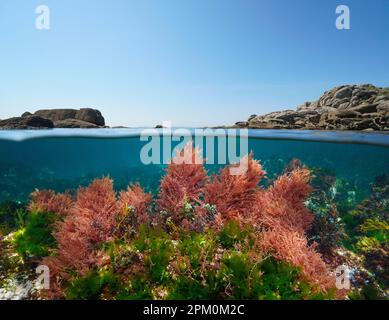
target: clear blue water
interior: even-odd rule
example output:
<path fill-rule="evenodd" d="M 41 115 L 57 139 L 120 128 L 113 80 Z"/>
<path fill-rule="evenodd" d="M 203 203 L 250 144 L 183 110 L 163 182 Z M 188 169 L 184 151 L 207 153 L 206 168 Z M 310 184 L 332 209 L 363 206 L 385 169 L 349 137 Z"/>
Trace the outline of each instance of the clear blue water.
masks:
<path fill-rule="evenodd" d="M 28 131 L 0 131 L 0 201 L 10 200 L 26 201 L 32 190 L 48 188 L 58 191 L 73 190 L 80 185 L 86 185 L 95 178 L 108 175 L 114 179 L 117 190 L 125 188 L 130 182 L 139 182 L 148 190 L 155 191 L 164 169 L 164 165 L 144 165 L 140 159 L 140 150 L 147 143 L 139 139 L 140 129 L 101 129 L 97 130 L 56 129 L 52 130 Z M 255 158 L 260 160 L 267 172 L 270 180 L 283 171 L 285 167 L 292 159 L 297 158 L 311 168 L 320 168 L 355 187 L 357 197 L 362 197 L 368 192 L 370 185 L 376 176 L 389 173 L 389 135 L 368 133 L 300 131 L 288 130 L 249 130 L 249 150 L 253 151 Z M 208 165 L 207 169 L 213 171 L 218 169 L 218 165 Z"/>

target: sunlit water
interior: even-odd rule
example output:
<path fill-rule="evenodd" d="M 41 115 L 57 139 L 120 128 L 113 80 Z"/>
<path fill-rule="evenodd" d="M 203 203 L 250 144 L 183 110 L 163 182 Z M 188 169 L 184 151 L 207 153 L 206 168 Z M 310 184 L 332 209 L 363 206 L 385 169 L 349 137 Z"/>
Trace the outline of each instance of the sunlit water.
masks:
<path fill-rule="evenodd" d="M 144 165 L 140 158 L 141 149 L 148 143 L 139 139 L 140 129 L 100 129 L 96 130 L 54 129 L 55 130 L 23 131 L 0 131 L 0 202 L 6 200 L 27 201 L 29 194 L 35 189 L 53 189 L 57 191 L 74 190 L 80 185 L 88 185 L 94 178 L 108 175 L 114 179 L 116 190 L 124 189 L 130 182 L 138 182 L 148 190 L 155 192 L 166 166 L 162 164 Z M 300 131 L 288 130 L 250 130 L 248 144 L 256 159 L 260 160 L 267 173 L 267 178 L 270 180 L 283 171 L 286 165 L 293 159 L 297 158 L 310 168 L 320 168 L 326 170 L 333 176 L 355 186 L 356 196 L 361 198 L 368 192 L 370 185 L 376 176 L 389 173 L 389 135 L 368 133 Z M 220 167 L 207 164 L 206 168 L 213 172 Z"/>

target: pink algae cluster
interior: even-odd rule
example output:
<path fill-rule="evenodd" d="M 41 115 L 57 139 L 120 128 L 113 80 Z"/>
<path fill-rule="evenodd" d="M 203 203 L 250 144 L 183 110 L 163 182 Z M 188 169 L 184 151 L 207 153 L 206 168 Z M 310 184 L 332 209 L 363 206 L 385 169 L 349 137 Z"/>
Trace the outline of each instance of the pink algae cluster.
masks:
<path fill-rule="evenodd" d="M 61 281 L 68 280 L 72 271 L 82 275 L 92 268 L 104 264 L 104 255 L 100 249 L 102 244 L 124 236 L 141 224 L 165 226 L 168 219 L 179 228 L 201 232 L 207 228 L 219 229 L 228 221 L 235 220 L 241 224 L 253 227 L 257 241 L 258 257 L 267 254 L 300 268 L 304 279 L 310 282 L 321 292 L 327 292 L 334 288 L 335 280 L 313 245 L 308 245 L 306 234 L 313 220 L 313 215 L 306 207 L 304 203 L 311 191 L 309 170 L 304 168 L 295 168 L 278 177 L 268 188 L 261 187 L 260 183 L 266 174 L 259 162 L 253 159 L 252 153 L 242 160 L 247 164 L 246 170 L 240 175 L 230 175 L 230 169 L 237 165 L 226 166 L 217 174 L 209 176 L 203 164 L 199 150 L 188 144 L 178 156 L 182 161 L 172 161 L 161 181 L 158 194 L 155 199 L 138 185 L 130 185 L 128 189 L 117 194 L 114 190 L 113 181 L 107 177 L 93 181 L 87 188 L 79 188 L 76 196 L 72 197 L 68 194 L 57 194 L 51 191 L 37 191 L 32 194 L 30 206 L 30 210 L 39 210 L 58 213 L 62 218 L 57 224 L 54 236 L 58 243 L 58 248 L 55 254 L 44 259 L 43 263 L 49 266 L 52 278 L 51 297 L 61 297 Z M 212 216 L 209 211 L 210 205 L 215 209 Z M 191 216 L 186 213 L 185 206 L 190 208 Z M 126 219 L 129 215 L 133 216 L 130 220 Z"/>

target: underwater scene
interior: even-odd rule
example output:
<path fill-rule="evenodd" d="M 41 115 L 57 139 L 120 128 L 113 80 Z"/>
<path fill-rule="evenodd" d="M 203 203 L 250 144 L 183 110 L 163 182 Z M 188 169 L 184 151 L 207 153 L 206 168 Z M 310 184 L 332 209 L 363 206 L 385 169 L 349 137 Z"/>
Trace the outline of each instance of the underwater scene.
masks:
<path fill-rule="evenodd" d="M 157 149 L 144 149 L 154 137 L 143 139 L 141 129 L 54 129 L 50 130 L 0 131 L 0 299 L 101 299 L 118 300 L 141 299 L 271 299 L 387 299 L 389 291 L 389 139 L 387 134 L 373 133 L 304 131 L 286 130 L 247 130 L 247 152 L 236 152 L 246 165 L 240 174 L 231 174 L 231 169 L 238 169 L 239 163 L 220 158 L 220 150 L 239 149 L 241 142 L 230 146 L 221 136 L 197 135 L 192 128 L 187 142 L 181 134 L 169 133 L 167 137 L 163 129 L 153 129 L 153 134 L 158 137 Z M 207 150 L 217 156 L 210 162 Z M 181 147 L 176 154 L 174 149 L 179 143 Z M 142 156 L 154 160 L 146 163 Z"/>

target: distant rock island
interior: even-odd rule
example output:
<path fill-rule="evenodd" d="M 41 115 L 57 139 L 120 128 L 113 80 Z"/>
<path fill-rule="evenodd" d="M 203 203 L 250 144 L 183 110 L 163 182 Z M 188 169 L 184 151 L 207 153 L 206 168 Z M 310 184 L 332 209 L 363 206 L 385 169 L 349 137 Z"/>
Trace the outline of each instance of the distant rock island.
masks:
<path fill-rule="evenodd" d="M 382 130 L 389 130 L 389 88 L 382 88 L 369 84 L 362 85 L 345 85 L 337 87 L 325 92 L 317 101 L 311 102 L 307 102 L 293 110 L 278 111 L 263 115 L 253 115 L 246 121 L 236 123 L 234 127 L 242 128 L 265 129 L 301 129 L 324 130 L 364 130 L 369 131 Z"/>
<path fill-rule="evenodd" d="M 74 109 L 52 109 L 38 110 L 33 114 L 29 112 L 23 113 L 20 117 L 16 117 L 3 120 L 0 120 L 0 129 L 28 129 L 51 128 L 101 128 L 105 127 L 105 120 L 100 111 L 95 109 L 87 108 L 83 108 L 78 110 Z"/>

